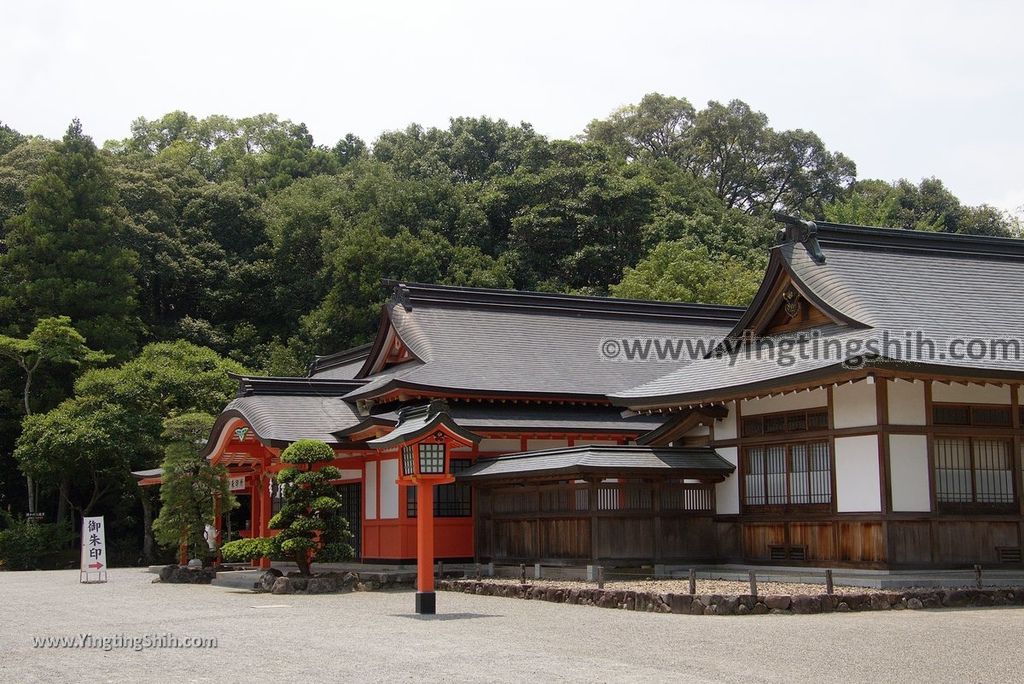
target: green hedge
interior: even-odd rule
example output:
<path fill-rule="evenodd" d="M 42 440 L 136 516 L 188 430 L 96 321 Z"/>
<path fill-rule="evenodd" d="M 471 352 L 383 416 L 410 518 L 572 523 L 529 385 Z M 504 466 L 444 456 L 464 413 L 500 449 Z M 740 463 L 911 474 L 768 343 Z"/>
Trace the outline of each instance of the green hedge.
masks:
<path fill-rule="evenodd" d="M 278 555 L 277 550 L 272 538 L 248 538 L 235 540 L 224 544 L 220 548 L 222 559 L 226 562 L 240 562 L 256 560 L 266 556 L 273 557 Z"/>
<path fill-rule="evenodd" d="M 59 566 L 68 554 L 67 547 L 72 537 L 70 532 L 55 524 L 24 522 L 13 522 L 7 529 L 0 530 L 0 568 L 14 570 L 48 569 Z"/>

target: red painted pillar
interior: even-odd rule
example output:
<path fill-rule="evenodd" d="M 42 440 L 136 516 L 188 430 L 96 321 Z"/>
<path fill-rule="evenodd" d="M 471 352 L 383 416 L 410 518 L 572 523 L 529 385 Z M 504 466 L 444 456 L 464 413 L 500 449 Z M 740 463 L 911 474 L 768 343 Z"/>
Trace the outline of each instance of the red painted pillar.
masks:
<path fill-rule="evenodd" d="M 433 502 L 433 486 L 430 482 L 424 483 L 417 483 L 417 579 L 416 612 L 420 614 L 433 614 L 437 611 L 434 589 L 434 525 Z"/>
<path fill-rule="evenodd" d="M 269 525 L 269 521 L 271 517 L 272 504 L 270 496 L 270 492 L 269 483 L 265 475 L 261 475 L 258 481 L 258 492 L 260 503 L 259 536 L 264 537 L 270 536 Z M 259 568 L 268 570 L 271 566 L 271 559 L 264 557 L 259 560 Z"/>

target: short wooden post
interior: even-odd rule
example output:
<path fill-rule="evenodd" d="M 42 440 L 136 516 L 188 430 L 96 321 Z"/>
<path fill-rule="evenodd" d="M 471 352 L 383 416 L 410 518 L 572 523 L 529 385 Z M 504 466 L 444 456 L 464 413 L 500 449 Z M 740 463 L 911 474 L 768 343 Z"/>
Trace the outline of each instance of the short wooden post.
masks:
<path fill-rule="evenodd" d="M 604 589 L 604 570 L 603 566 L 597 566 L 597 579 L 598 589 Z"/>
<path fill-rule="evenodd" d="M 981 589 L 983 585 L 982 574 L 982 566 L 979 564 L 975 564 L 974 567 L 976 585 L 978 589 Z"/>
<path fill-rule="evenodd" d="M 520 578 L 521 584 L 526 584 L 526 568 L 525 564 L 520 564 Z"/>
<path fill-rule="evenodd" d="M 443 578 L 443 562 L 438 560 L 436 567 L 436 575 L 438 579 Z"/>
<path fill-rule="evenodd" d="M 696 595 L 696 576 L 695 569 L 691 568 L 689 571 L 689 595 Z"/>
<path fill-rule="evenodd" d="M 476 581 L 481 581 L 481 569 L 480 564 L 475 564 L 475 577 Z"/>
<path fill-rule="evenodd" d="M 754 571 L 749 571 L 748 575 L 749 583 L 750 595 L 757 598 L 757 584 L 756 575 Z"/>
<path fill-rule="evenodd" d="M 825 573 L 826 587 L 826 593 L 831 596 L 834 592 L 833 576 L 832 569 L 826 569 Z"/>

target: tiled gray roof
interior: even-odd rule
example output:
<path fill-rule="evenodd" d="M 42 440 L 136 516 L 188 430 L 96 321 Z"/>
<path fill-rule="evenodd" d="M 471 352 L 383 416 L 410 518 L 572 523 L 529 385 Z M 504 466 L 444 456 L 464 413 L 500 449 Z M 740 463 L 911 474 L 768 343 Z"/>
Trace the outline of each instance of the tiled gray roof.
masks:
<path fill-rule="evenodd" d="M 947 235 L 819 224 L 818 238 L 827 261 L 817 264 L 802 243 L 789 242 L 776 247 L 774 258 L 781 259 L 798 284 L 813 297 L 851 321 L 849 326 L 830 325 L 820 328 L 821 334 L 844 343 L 875 341 L 882 350 L 880 364 L 912 364 L 920 368 L 967 376 L 982 374 L 1004 377 L 1024 376 L 1024 361 L 1011 358 L 925 358 L 896 347 L 882 345 L 886 334 L 897 341 L 919 331 L 942 352 L 952 339 L 1022 339 L 1024 324 L 1024 241 Z M 696 360 L 664 376 L 612 394 L 615 403 L 639 408 L 709 399 L 742 388 L 766 388 L 841 369 L 843 361 L 860 355 L 852 352 L 841 358 L 825 358 L 812 352 L 811 342 L 801 342 L 793 352 L 793 363 L 783 366 L 771 360 L 715 358 Z"/>
<path fill-rule="evenodd" d="M 491 459 L 483 459 L 458 475 L 458 479 L 474 480 L 532 475 L 581 475 L 590 473 L 608 476 L 617 473 L 659 472 L 685 478 L 686 474 L 710 476 L 726 476 L 736 468 L 709 447 L 585 446 L 512 454 Z"/>
<path fill-rule="evenodd" d="M 222 413 L 221 418 L 235 416 L 243 418 L 261 441 L 274 445 L 290 443 L 300 439 L 313 439 L 331 443 L 338 443 L 332 433 L 357 423 L 361 420 L 353 406 L 338 397 L 268 395 L 240 397 L 231 401 Z"/>
<path fill-rule="evenodd" d="M 607 360 L 601 353 L 600 344 L 605 338 L 644 337 L 691 337 L 722 336 L 736 323 L 742 311 L 735 307 L 662 303 L 433 286 L 401 285 L 395 297 L 386 306 L 390 323 L 418 361 L 391 369 L 392 377 L 380 382 L 372 375 L 368 384 L 347 395 L 349 399 L 369 397 L 396 386 L 498 394 L 584 395 L 596 398 L 658 377 L 673 369 L 677 363 L 624 364 Z"/>
<path fill-rule="evenodd" d="M 370 350 L 370 345 L 366 344 L 341 351 L 334 354 L 315 357 L 309 368 L 309 376 L 326 379 L 336 379 L 345 380 L 354 378 L 362 366 Z"/>
<path fill-rule="evenodd" d="M 895 329 L 923 329 L 935 334 L 1005 334 L 1019 336 L 1024 330 L 1024 240 L 983 238 L 886 229 L 859 229 L 819 223 L 819 240 L 827 260 L 824 264 L 815 264 L 801 243 L 787 243 L 778 247 L 796 277 L 828 304 L 868 327 Z"/>

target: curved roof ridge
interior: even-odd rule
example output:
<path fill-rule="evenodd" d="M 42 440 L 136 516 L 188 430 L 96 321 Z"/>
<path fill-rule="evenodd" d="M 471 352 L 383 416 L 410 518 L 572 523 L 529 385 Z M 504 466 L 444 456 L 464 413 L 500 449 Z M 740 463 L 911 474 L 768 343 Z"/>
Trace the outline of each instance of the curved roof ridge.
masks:
<path fill-rule="evenodd" d="M 726 322 L 738 320 L 745 307 L 697 303 L 668 302 L 515 290 L 427 284 L 401 281 L 388 281 L 396 293 L 394 300 L 409 310 L 414 310 L 417 305 L 441 305 L 464 308 L 505 308 L 578 315 L 582 314 L 628 316 L 664 319 L 704 320 Z"/>
<path fill-rule="evenodd" d="M 316 374 L 330 369 L 354 363 L 365 358 L 368 354 L 372 345 L 368 343 L 330 354 L 324 355 L 315 355 L 309 367 L 307 375 L 311 377 Z"/>
<path fill-rule="evenodd" d="M 896 249 L 933 252 L 938 251 L 950 256 L 958 254 L 981 255 L 1003 258 L 1024 259 L 1024 240 L 1016 237 L 1007 237 L 924 231 L 898 228 L 834 223 L 823 221 L 816 221 L 818 239 L 822 244 L 853 245 L 869 249 L 892 250 Z"/>

